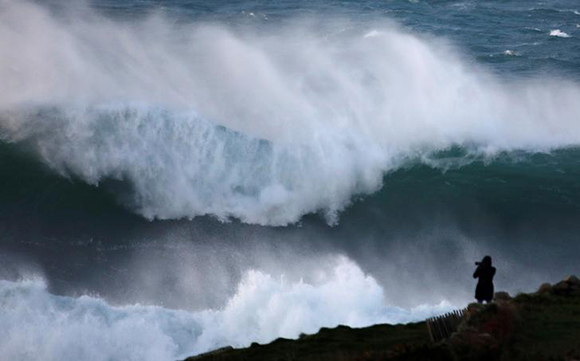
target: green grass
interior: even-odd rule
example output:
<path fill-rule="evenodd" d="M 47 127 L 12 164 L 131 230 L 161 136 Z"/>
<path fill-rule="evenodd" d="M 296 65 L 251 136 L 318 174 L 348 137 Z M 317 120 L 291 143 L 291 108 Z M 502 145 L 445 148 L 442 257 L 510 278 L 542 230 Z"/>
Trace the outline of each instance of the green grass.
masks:
<path fill-rule="evenodd" d="M 549 358 L 567 357 L 573 355 L 580 360 L 580 297 L 566 297 L 550 295 L 540 295 L 535 297 L 519 297 L 515 300 L 520 310 L 520 324 L 518 329 L 519 335 L 514 347 L 520 349 L 522 354 L 531 356 L 540 354 Z"/>
<path fill-rule="evenodd" d="M 427 346 L 430 341 L 425 322 L 402 325 L 377 325 L 359 329 L 341 326 L 332 329 L 322 328 L 318 333 L 311 335 L 302 335 L 298 340 L 278 339 L 267 345 L 254 344 L 250 347 L 245 349 L 234 349 L 187 359 L 188 360 L 312 360 L 336 360 L 367 359 L 383 357 L 386 353 L 401 352 L 410 347 Z"/>
<path fill-rule="evenodd" d="M 225 349 L 195 357 L 188 358 L 187 361 L 271 360 L 395 360 L 483 360 L 487 361 L 500 360 L 580 360 L 580 288 L 566 296 L 551 293 L 519 295 L 512 300 L 493 303 L 473 311 L 461 324 L 458 332 L 447 341 L 437 344 L 431 344 L 425 322 L 402 325 L 378 325 L 358 329 L 342 326 L 331 329 L 324 328 L 314 335 L 302 335 L 298 340 L 278 339 L 266 345 L 253 344 L 248 349 Z"/>

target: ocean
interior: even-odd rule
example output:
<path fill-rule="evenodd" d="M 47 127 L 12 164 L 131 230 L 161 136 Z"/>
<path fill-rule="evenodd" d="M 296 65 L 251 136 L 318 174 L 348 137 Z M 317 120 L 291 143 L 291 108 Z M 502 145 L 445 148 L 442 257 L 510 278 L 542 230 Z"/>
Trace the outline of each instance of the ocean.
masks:
<path fill-rule="evenodd" d="M 328 0 L 204 0 L 0 0 L 0 360 L 175 360 L 228 345 L 243 347 L 342 324 L 354 327 L 417 321 L 472 303 L 475 287 L 473 263 L 490 254 L 497 268 L 496 291 L 527 292 L 580 271 L 580 4 L 574 1 Z"/>

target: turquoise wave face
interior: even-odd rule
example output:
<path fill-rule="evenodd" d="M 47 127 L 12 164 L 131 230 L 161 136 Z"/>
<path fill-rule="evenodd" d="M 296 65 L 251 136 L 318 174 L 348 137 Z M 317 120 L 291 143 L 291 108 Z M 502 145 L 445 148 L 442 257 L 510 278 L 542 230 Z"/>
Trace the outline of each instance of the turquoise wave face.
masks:
<path fill-rule="evenodd" d="M 580 189 L 578 185 L 580 149 L 570 148 L 544 153 L 505 152 L 492 158 L 471 155 L 469 148 L 456 147 L 431 154 L 428 158 L 410 159 L 404 166 L 385 175 L 382 189 L 374 194 L 355 199 L 340 215 L 338 225 L 329 227 L 323 215 L 308 215 L 299 224 L 283 227 L 264 227 L 233 222 L 223 223 L 211 217 L 199 217 L 192 220 L 151 222 L 134 213 L 122 200 L 133 191 L 125 181 L 105 180 L 96 188 L 75 177 L 65 178 L 57 175 L 19 145 L 3 143 L 0 153 L 4 171 L 0 176 L 0 222 L 3 265 L 0 270 L 7 278 L 19 278 L 25 264 L 37 264 L 47 278 L 51 292 L 75 294 L 78 287 L 87 288 L 118 302 L 138 302 L 142 298 L 171 307 L 216 307 L 248 266 L 271 267 L 271 261 L 292 268 L 330 254 L 345 255 L 371 273 L 386 290 L 397 290 L 390 300 L 398 305 L 427 303 L 434 298 L 460 302 L 471 297 L 469 271 L 481 253 L 493 255 L 499 267 L 498 282 L 507 290 L 525 290 L 546 279 L 557 279 L 564 273 L 573 273 L 578 249 Z M 206 291 L 200 293 L 181 284 L 185 264 L 198 270 L 213 269 L 212 274 L 196 279 Z M 143 294 L 138 281 L 144 278 L 161 282 L 154 287 L 166 291 Z M 418 293 L 424 282 L 437 285 L 436 289 Z"/>
<path fill-rule="evenodd" d="M 471 153 L 469 148 L 453 147 L 447 150 L 435 152 L 421 158 L 409 159 L 397 169 L 384 175 L 382 189 L 376 193 L 358 198 L 341 214 L 339 224 L 351 218 L 366 218 L 380 210 L 375 223 L 379 225 L 401 216 L 399 209 L 406 209 L 411 215 L 414 209 L 441 208 L 459 218 L 464 217 L 463 210 L 471 208 L 492 214 L 499 219 L 524 221 L 533 214 L 567 214 L 574 215 L 580 211 L 580 184 L 576 181 L 580 176 L 580 148 L 566 148 L 549 152 L 535 153 L 517 151 L 501 153 L 490 158 Z M 92 186 L 74 176 L 66 177 L 56 174 L 23 145 L 1 143 L 0 159 L 4 171 L 0 177 L 0 197 L 5 215 L 24 219 L 65 219 L 71 217 L 86 217 L 86 223 L 99 217 L 110 217 L 110 222 L 120 216 L 129 222 L 140 222 L 141 217 L 134 213 L 124 200 L 132 197 L 134 192 L 130 180 L 104 179 L 99 187 Z M 318 219 L 324 223 L 324 217 L 313 216 L 308 219 Z"/>
<path fill-rule="evenodd" d="M 126 188 L 118 198 L 134 212 L 150 220 L 192 218 L 208 215 L 224 221 L 234 219 L 250 224 L 282 226 L 298 223 L 307 214 L 322 213 L 330 225 L 337 224 L 340 214 L 356 197 L 372 195 L 383 186 L 383 177 L 418 158 L 439 168 L 430 157 L 435 153 L 459 145 L 475 157 L 493 158 L 504 152 L 545 152 L 579 144 L 580 87 L 575 82 L 539 74 L 532 79 L 502 77 L 481 64 L 474 64 L 444 39 L 426 37 L 399 24 L 376 20 L 361 24 L 356 6 L 336 7 L 345 11 L 344 18 L 334 12 L 323 18 L 300 19 L 296 16 L 278 20 L 277 25 L 228 23 L 222 15 L 224 3 L 216 4 L 217 18 L 200 21 L 193 15 L 188 23 L 161 14 L 156 17 L 111 18 L 88 7 L 56 15 L 59 9 L 30 2 L 8 2 L 2 15 L 1 30 L 6 47 L 15 48 L 0 66 L 0 76 L 12 87 L 0 99 L 0 133 L 7 142 L 27 144 L 54 172 L 76 178 L 95 186 L 107 180 L 119 180 Z M 568 40 L 562 29 L 551 29 L 545 36 Z M 40 42 L 26 52 L 18 44 Z M 479 10 L 460 7 L 459 12 Z M 59 43 L 57 48 L 41 45 Z"/>

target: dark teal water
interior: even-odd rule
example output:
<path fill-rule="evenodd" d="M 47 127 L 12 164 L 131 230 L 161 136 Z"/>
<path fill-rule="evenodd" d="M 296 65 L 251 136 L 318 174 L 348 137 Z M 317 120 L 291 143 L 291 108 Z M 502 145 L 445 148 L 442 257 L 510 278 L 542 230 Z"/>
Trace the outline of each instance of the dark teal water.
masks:
<path fill-rule="evenodd" d="M 421 1 L 399 1 L 395 0 L 379 1 L 221 1 L 91 1 L 94 7 L 112 16 L 131 17 L 160 11 L 182 21 L 206 20 L 264 27 L 277 26 L 297 17 L 318 16 L 329 18 L 343 16 L 361 25 L 376 20 L 395 20 L 418 34 L 444 36 L 461 49 L 465 56 L 476 62 L 488 65 L 491 70 L 510 76 L 534 76 L 544 73 L 565 77 L 579 77 L 580 39 L 576 35 L 580 34 L 578 5 L 572 1 Z M 555 28 L 570 35 L 570 39 L 545 36 Z M 518 56 L 505 55 L 505 50 L 510 50 Z"/>

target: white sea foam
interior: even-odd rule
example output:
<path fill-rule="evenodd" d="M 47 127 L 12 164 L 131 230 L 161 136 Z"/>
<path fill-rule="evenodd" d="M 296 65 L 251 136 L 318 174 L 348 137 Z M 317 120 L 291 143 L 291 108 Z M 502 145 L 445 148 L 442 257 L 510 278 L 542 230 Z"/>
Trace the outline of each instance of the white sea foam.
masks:
<path fill-rule="evenodd" d="M 555 29 L 550 31 L 550 36 L 565 38 L 567 38 L 571 37 L 570 35 L 564 32 L 563 32 L 559 29 Z"/>
<path fill-rule="evenodd" d="M 383 291 L 373 278 L 364 274 L 356 265 L 342 258 L 332 272 L 320 275 L 319 281 L 314 284 L 284 282 L 258 271 L 250 271 L 240 284 L 237 292 L 222 310 L 207 310 L 192 313 L 152 306 L 133 305 L 127 306 L 112 306 L 97 297 L 84 296 L 77 298 L 55 296 L 47 292 L 46 286 L 42 281 L 0 282 L 0 351 L 3 359 L 15 361 L 37 359 L 52 361 L 149 360 L 153 361 L 174 360 L 227 345 L 238 347 L 247 346 L 252 342 L 267 342 L 277 337 L 296 338 L 301 332 L 312 333 L 324 326 L 331 327 L 342 324 L 360 327 L 377 323 L 402 323 L 419 320 L 451 310 L 451 305 L 445 302 L 432 306 L 423 306 L 408 310 L 383 305 Z"/>
<path fill-rule="evenodd" d="M 97 184 L 108 178 L 124 179 L 133 191 L 121 198 L 144 217 L 162 219 L 213 215 L 222 219 L 234 217 L 251 224 L 280 225 L 296 222 L 306 213 L 322 212 L 332 224 L 354 196 L 376 192 L 382 185 L 382 176 L 405 162 L 454 145 L 470 146 L 478 154 L 493 155 L 500 151 L 518 149 L 537 151 L 580 144 L 580 87 L 573 83 L 551 79 L 509 84 L 461 59 L 453 49 L 436 39 L 425 40 L 388 25 L 360 28 L 329 20 L 252 30 L 233 30 L 225 26 L 202 24 L 176 25 L 159 17 L 130 22 L 110 20 L 94 14 L 53 14 L 28 1 L 3 0 L 0 21 L 0 137 L 9 141 L 27 141 L 54 170 Z"/>
<path fill-rule="evenodd" d="M 364 35 L 365 38 L 369 37 L 373 37 L 381 35 L 380 34 L 380 32 L 376 30 L 373 30 Z"/>

